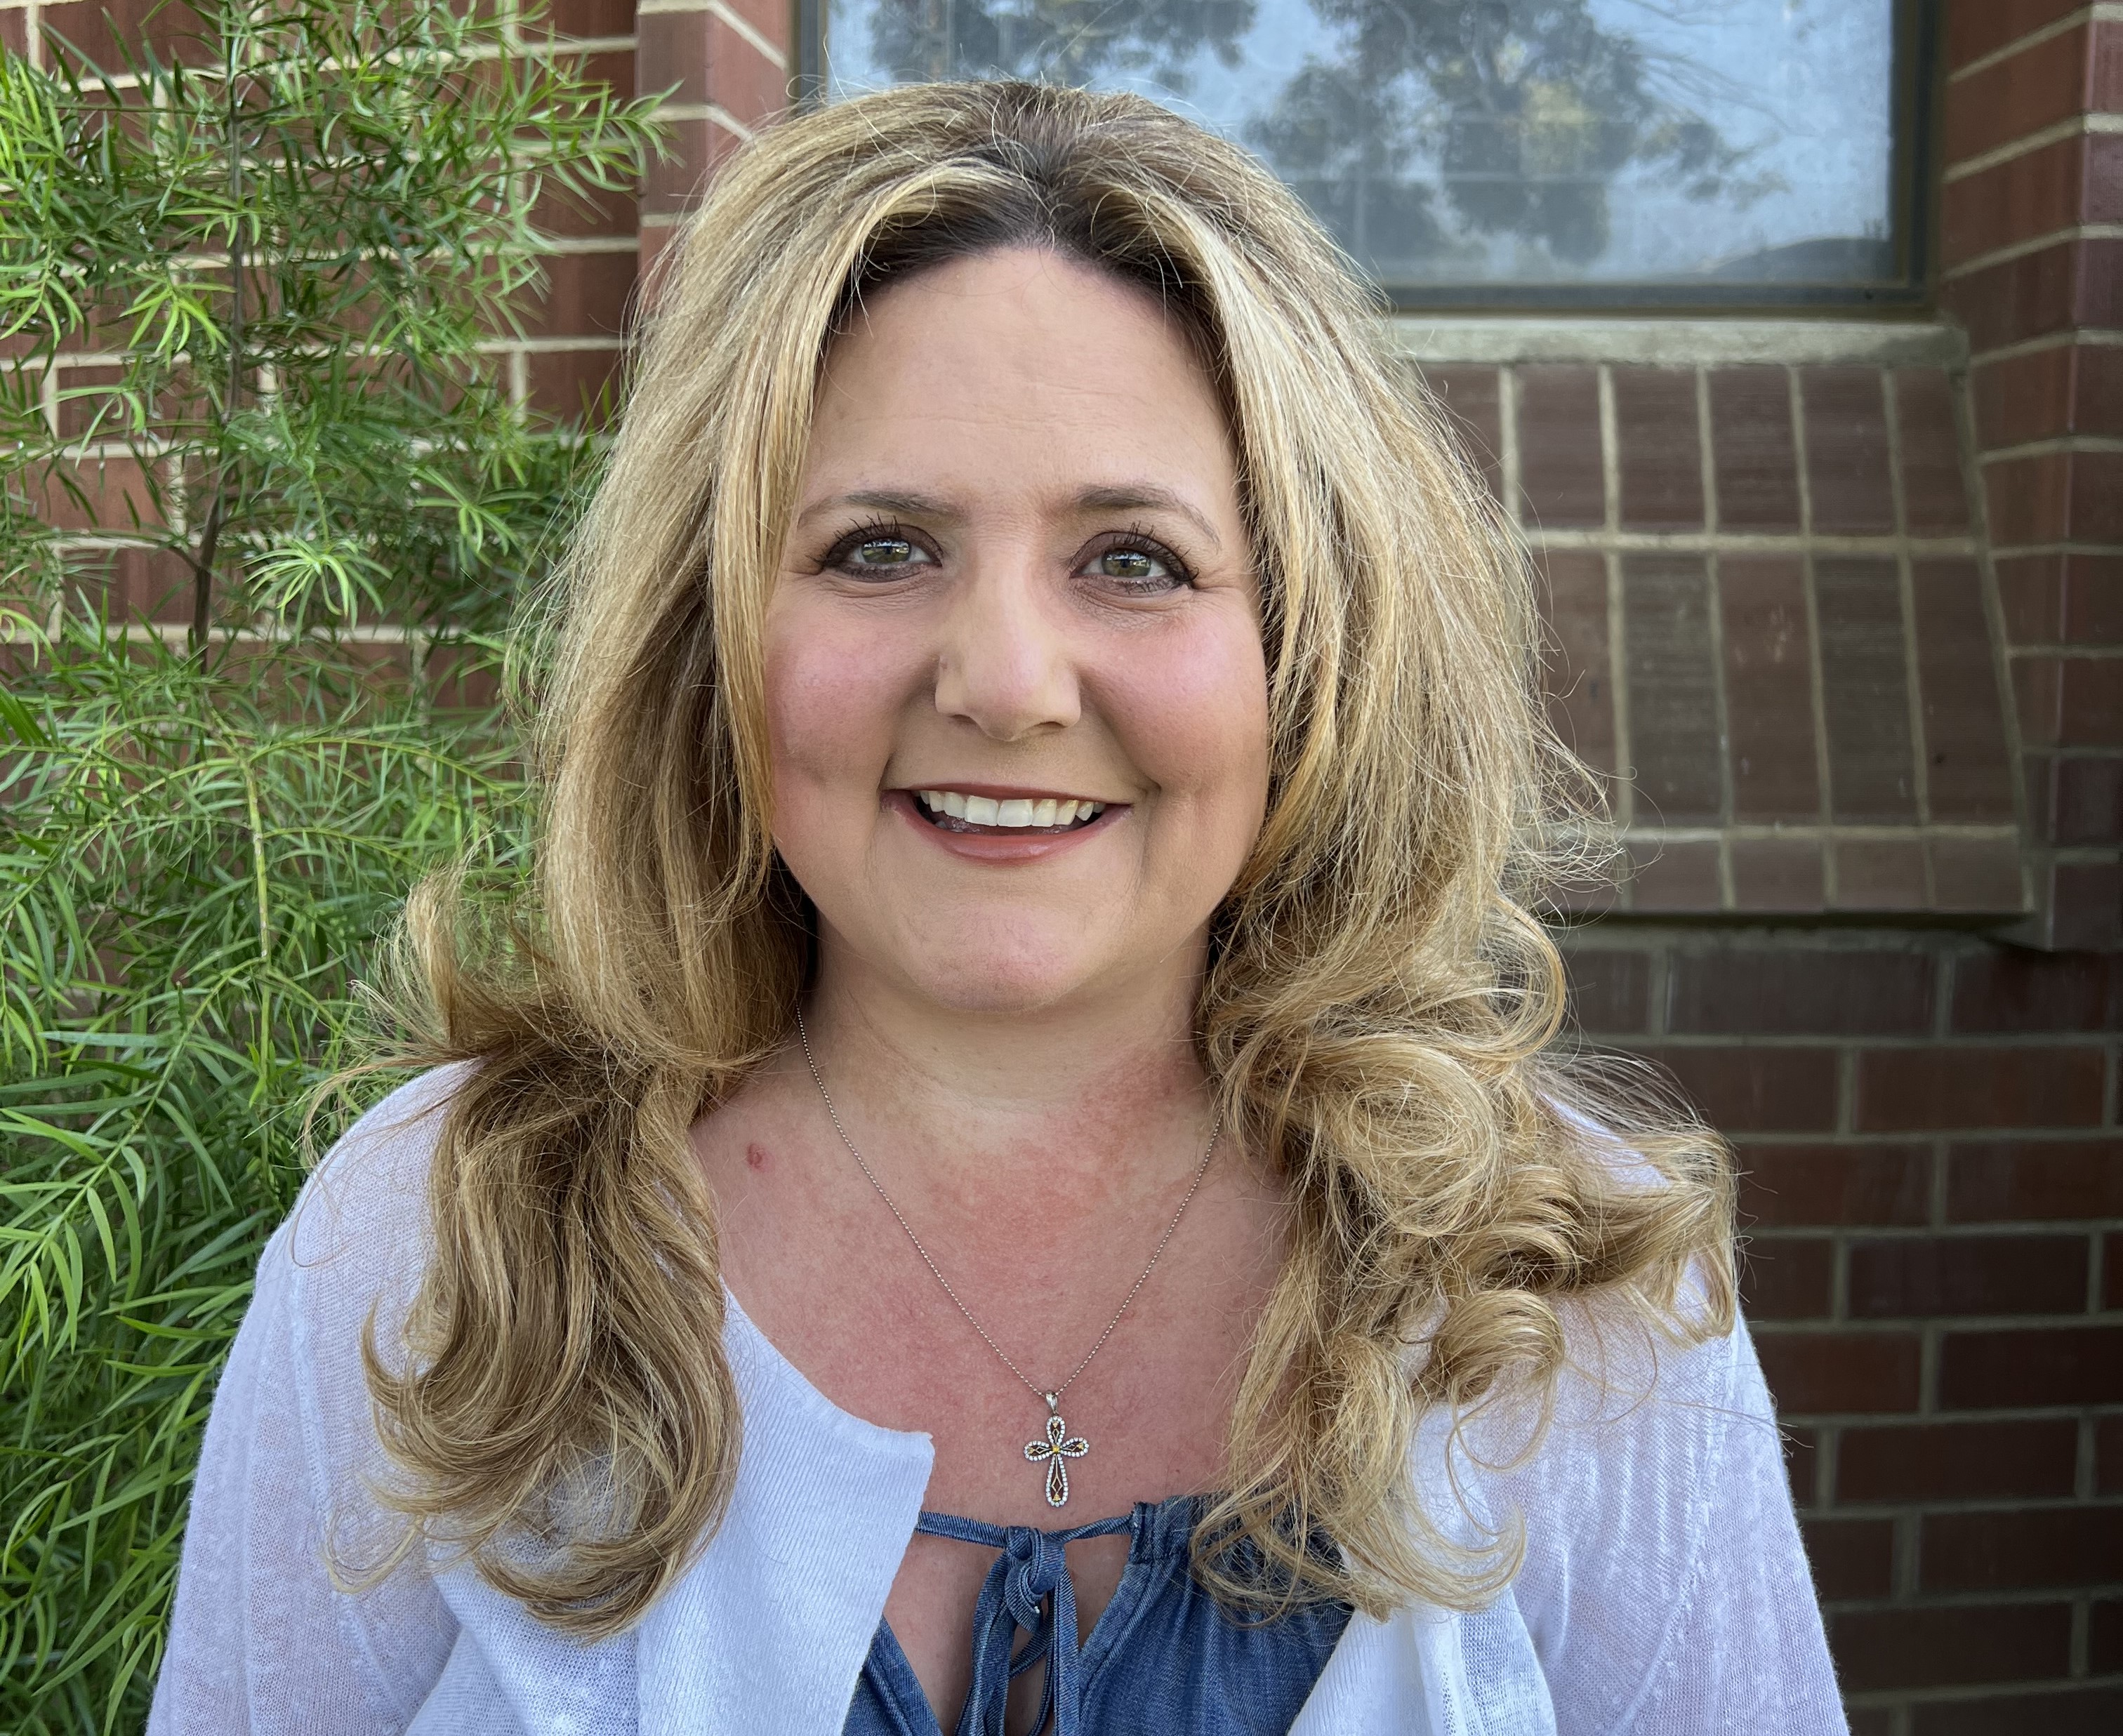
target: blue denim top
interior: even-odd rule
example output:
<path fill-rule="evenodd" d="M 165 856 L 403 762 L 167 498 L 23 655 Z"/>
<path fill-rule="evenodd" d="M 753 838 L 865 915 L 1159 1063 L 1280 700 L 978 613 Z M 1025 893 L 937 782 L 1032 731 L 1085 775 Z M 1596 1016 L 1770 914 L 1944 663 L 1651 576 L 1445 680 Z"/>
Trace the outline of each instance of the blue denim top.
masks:
<path fill-rule="evenodd" d="M 1191 1570 L 1191 1541 L 1203 1503 L 1184 1495 L 1160 1503 L 1136 1503 L 1131 1514 L 1062 1531 L 995 1525 L 924 1511 L 916 1531 L 1001 1551 L 983 1584 L 973 1618 L 973 1679 L 955 1736 L 1001 1736 L 1010 1679 L 1038 1662 L 1047 1664 L 1043 1708 L 1035 1729 L 1053 1736 L 1286 1736 L 1351 1617 L 1347 1603 L 1310 1603 L 1262 1621 L 1233 1615 L 1198 1585 Z M 889 1624 L 880 1622 L 857 1685 L 842 1736 L 941 1736 L 938 1721 Z M 1118 1588 L 1079 1652 L 1074 1592 L 1063 1553 L 1067 1542 L 1129 1532 L 1128 1561 Z M 1235 1545 L 1234 1570 L 1243 1575 L 1258 1556 L 1249 1542 Z"/>

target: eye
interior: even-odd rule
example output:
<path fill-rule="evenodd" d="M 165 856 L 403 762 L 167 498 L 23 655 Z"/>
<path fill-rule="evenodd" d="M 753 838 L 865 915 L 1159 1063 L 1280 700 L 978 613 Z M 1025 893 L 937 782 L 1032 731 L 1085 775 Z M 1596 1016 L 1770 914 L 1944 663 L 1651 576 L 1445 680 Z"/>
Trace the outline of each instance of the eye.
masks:
<path fill-rule="evenodd" d="M 1190 575 L 1178 557 L 1151 540 L 1138 537 L 1116 542 L 1094 554 L 1078 569 L 1080 576 L 1105 581 L 1125 592 L 1151 595 L 1174 589 L 1190 583 Z"/>
<path fill-rule="evenodd" d="M 827 553 L 822 563 L 824 567 L 866 577 L 894 577 L 916 565 L 934 564 L 934 557 L 908 535 L 889 527 L 869 526 L 842 537 Z"/>

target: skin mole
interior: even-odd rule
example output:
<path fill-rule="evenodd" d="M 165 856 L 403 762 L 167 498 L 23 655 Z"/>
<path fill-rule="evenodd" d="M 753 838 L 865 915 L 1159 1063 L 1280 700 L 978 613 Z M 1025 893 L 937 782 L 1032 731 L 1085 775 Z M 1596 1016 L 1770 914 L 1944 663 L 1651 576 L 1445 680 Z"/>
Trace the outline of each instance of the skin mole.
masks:
<path fill-rule="evenodd" d="M 747 1144 L 745 1157 L 746 1163 L 750 1169 L 756 1172 L 765 1170 L 770 1160 L 770 1155 L 764 1147 L 756 1142 Z"/>

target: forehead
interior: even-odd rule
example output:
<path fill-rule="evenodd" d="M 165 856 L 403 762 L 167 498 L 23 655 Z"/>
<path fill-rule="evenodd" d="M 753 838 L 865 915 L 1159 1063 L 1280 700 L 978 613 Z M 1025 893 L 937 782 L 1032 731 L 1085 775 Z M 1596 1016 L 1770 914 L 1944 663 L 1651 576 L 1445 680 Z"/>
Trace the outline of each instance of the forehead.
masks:
<path fill-rule="evenodd" d="M 1018 247 L 948 262 L 869 297 L 828 352 L 814 415 L 811 458 L 813 474 L 889 461 L 900 468 L 956 467 L 1047 475 L 1066 470 L 1071 484 L 1099 480 L 1091 470 L 1156 471 L 1210 489 L 1229 489 L 1235 473 L 1230 438 L 1219 397 L 1185 330 L 1145 291 L 1080 260 L 1043 250 Z"/>

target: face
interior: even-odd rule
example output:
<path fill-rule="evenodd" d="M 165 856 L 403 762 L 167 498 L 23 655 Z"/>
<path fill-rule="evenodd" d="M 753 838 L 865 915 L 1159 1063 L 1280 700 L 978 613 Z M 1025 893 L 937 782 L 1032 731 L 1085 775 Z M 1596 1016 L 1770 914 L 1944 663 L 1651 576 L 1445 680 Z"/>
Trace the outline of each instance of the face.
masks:
<path fill-rule="evenodd" d="M 858 967 L 921 998 L 963 1010 L 1029 1011 L 1094 999 L 1161 974 L 1199 970 L 1208 920 L 1243 865 L 1263 820 L 1268 780 L 1266 679 L 1257 596 L 1230 436 L 1211 385 L 1183 335 L 1146 295 L 1092 268 L 1043 251 L 1014 249 L 935 268 L 878 296 L 827 358 L 796 516 L 769 610 L 765 649 L 777 849 L 818 909 L 827 972 Z"/>

